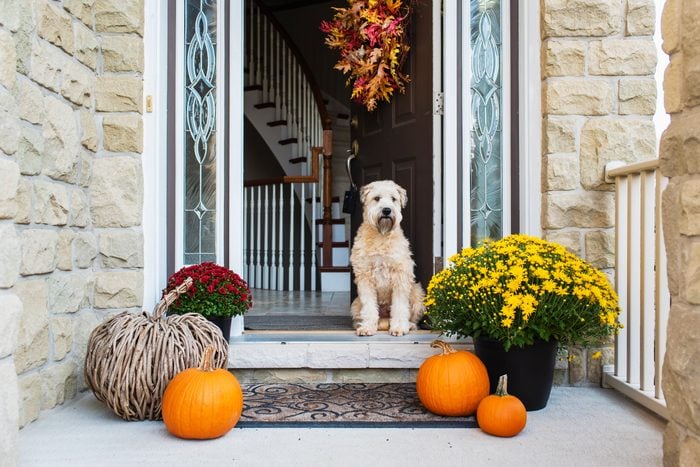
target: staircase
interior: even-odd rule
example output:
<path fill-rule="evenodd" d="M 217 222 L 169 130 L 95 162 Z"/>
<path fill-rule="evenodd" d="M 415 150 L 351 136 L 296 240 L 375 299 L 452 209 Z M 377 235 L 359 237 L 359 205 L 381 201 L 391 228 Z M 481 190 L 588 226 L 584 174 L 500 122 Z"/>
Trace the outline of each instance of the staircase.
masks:
<path fill-rule="evenodd" d="M 247 60 L 244 113 L 273 154 L 286 175 L 276 179 L 246 180 L 245 278 L 253 287 L 288 290 L 348 291 L 350 286 L 349 247 L 349 218 L 341 214 L 340 201 L 348 184 L 343 163 L 349 141 L 349 114 L 341 105 L 324 99 L 301 55 L 274 17 L 262 6 L 251 0 L 246 2 L 248 31 L 246 45 Z"/>

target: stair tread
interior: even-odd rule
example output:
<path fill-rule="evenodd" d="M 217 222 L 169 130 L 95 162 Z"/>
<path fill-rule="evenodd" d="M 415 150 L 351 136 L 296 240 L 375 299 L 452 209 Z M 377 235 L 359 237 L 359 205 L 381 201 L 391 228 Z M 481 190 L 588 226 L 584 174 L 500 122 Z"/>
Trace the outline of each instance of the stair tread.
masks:
<path fill-rule="evenodd" d="M 287 139 L 280 140 L 279 139 L 278 144 L 283 145 L 285 145 L 297 143 L 297 138 L 285 138 Z"/>
<path fill-rule="evenodd" d="M 286 126 L 287 124 L 287 120 L 274 120 L 276 121 L 267 122 L 267 126 L 273 127 L 282 126 Z"/>
<path fill-rule="evenodd" d="M 294 158 L 287 160 L 292 164 L 296 164 L 305 162 L 308 160 L 304 157 L 296 157 L 298 158 Z"/>
<path fill-rule="evenodd" d="M 347 265 L 349 266 L 321 266 L 317 269 L 321 272 L 351 272 L 351 266 Z"/>
<path fill-rule="evenodd" d="M 253 106 L 257 109 L 273 108 L 275 107 L 275 103 L 273 102 L 266 102 L 264 103 L 256 104 Z"/>

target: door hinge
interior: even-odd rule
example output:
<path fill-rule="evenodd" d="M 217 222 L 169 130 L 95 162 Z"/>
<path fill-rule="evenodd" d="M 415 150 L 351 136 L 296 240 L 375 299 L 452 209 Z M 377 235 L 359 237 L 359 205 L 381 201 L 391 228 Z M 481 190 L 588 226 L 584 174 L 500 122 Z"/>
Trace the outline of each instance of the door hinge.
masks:
<path fill-rule="evenodd" d="M 444 92 L 440 91 L 434 92 L 433 101 L 433 115 L 444 115 Z"/>

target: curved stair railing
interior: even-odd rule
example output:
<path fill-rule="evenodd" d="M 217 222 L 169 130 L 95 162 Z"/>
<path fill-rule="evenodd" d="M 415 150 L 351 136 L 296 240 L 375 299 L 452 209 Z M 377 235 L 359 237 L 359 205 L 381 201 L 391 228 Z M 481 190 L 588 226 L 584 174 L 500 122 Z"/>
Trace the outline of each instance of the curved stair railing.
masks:
<path fill-rule="evenodd" d="M 247 279 L 252 287 L 285 290 L 303 290 L 307 288 L 305 277 L 309 275 L 311 290 L 317 290 L 316 226 L 321 225 L 322 248 L 322 264 L 329 264 L 331 255 L 332 221 L 331 209 L 332 199 L 332 123 L 319 87 L 302 55 L 284 29 L 267 8 L 253 0 L 246 1 L 246 99 L 255 99 L 254 110 L 272 109 L 271 116 L 266 122 L 266 127 L 279 129 L 279 138 L 275 141 L 263 137 L 274 154 L 279 157 L 282 147 L 292 147 L 288 161 L 280 161 L 287 175 L 278 179 L 245 180 L 246 224 L 245 255 Z M 306 246 L 306 228 L 307 224 L 311 233 L 310 252 Z M 321 210 L 317 209 L 317 193 L 321 194 Z M 291 173 L 295 166 L 300 168 L 297 174 Z M 305 271 L 308 264 L 310 275 Z"/>

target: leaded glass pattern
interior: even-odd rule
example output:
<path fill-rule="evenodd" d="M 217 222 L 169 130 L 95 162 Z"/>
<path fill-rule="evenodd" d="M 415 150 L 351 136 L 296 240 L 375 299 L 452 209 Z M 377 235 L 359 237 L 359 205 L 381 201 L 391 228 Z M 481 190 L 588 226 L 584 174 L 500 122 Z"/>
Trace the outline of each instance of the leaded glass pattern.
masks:
<path fill-rule="evenodd" d="M 194 264 L 206 261 L 216 261 L 216 189 L 217 164 L 216 155 L 216 37 L 216 0 L 187 0 L 185 9 L 184 22 L 185 28 L 184 73 L 185 92 L 184 177 L 183 183 L 184 189 L 183 258 L 184 264 Z"/>
<path fill-rule="evenodd" d="M 503 236 L 502 160 L 503 156 L 502 105 L 502 55 L 501 0 L 470 0 L 471 80 L 470 84 L 472 125 L 471 131 L 470 198 L 471 244 L 475 246 L 486 238 L 496 239 Z"/>

